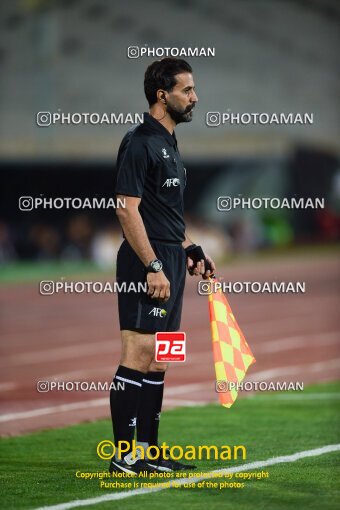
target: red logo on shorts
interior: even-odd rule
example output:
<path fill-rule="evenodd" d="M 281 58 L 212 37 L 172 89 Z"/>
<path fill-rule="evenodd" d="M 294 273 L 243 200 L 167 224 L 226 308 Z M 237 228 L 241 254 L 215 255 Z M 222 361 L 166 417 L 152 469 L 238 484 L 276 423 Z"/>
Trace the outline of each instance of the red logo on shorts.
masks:
<path fill-rule="evenodd" d="M 185 349 L 186 333 L 184 332 L 157 332 L 155 336 L 155 347 L 156 357 L 155 355 L 156 362 L 185 362 L 186 353 Z"/>

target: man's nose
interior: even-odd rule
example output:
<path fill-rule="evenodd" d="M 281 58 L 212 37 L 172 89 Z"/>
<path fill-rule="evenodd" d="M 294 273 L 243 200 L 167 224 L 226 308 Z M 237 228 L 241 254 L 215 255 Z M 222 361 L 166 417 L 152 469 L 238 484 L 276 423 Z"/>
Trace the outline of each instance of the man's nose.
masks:
<path fill-rule="evenodd" d="M 195 103 L 198 102 L 198 97 L 195 91 L 194 90 L 191 98 L 191 102 Z"/>

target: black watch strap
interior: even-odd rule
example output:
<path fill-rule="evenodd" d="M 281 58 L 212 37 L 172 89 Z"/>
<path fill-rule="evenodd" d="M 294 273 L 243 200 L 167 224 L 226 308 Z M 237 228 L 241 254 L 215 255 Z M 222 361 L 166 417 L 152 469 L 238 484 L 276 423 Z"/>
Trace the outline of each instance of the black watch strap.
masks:
<path fill-rule="evenodd" d="M 157 273 L 163 270 L 163 266 L 162 262 L 158 259 L 154 259 L 154 260 L 150 262 L 150 263 L 146 268 L 146 272 L 148 273 L 150 272 Z"/>

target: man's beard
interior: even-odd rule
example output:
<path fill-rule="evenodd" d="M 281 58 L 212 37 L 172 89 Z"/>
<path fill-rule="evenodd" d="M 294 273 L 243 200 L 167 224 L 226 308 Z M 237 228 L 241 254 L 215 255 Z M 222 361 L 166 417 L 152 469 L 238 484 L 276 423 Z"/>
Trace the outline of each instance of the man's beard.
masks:
<path fill-rule="evenodd" d="M 167 112 L 176 124 L 182 123 L 185 122 L 191 122 L 194 105 L 190 105 L 184 109 L 173 106 L 172 105 L 168 103 L 167 106 Z"/>

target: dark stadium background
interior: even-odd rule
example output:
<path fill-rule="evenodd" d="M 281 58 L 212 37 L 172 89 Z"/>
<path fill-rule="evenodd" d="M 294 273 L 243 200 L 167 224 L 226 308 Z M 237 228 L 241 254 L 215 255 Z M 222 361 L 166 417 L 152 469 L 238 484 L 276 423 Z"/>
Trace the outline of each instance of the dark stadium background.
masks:
<path fill-rule="evenodd" d="M 35 119 L 37 111 L 141 113 L 147 109 L 143 91 L 143 73 L 153 57 L 127 59 L 127 47 L 215 47 L 215 57 L 188 58 L 193 67 L 199 101 L 192 124 L 178 126 L 177 137 L 189 178 L 186 194 L 186 209 L 189 228 L 192 223 L 199 237 L 200 228 L 214 227 L 214 233 L 225 241 L 213 254 L 216 258 L 267 248 L 288 248 L 300 243 L 335 243 L 339 238 L 339 72 L 338 59 L 340 10 L 337 2 L 312 0 L 240 2 L 218 0 L 209 4 L 201 0 L 131 1 L 124 4 L 101 0 L 26 0 L 1 3 L 0 64 L 1 68 L 0 141 L 1 201 L 0 226 L 0 262 L 4 264 L 21 260 L 92 259 L 91 245 L 97 233 L 116 237 L 119 233 L 114 211 L 38 210 L 24 213 L 18 209 L 19 196 L 74 197 L 109 197 L 113 192 L 116 155 L 121 138 L 130 126 L 89 125 L 37 127 Z M 252 196 L 325 197 L 325 210 L 237 211 L 232 214 L 219 213 L 216 209 L 216 196 L 230 194 L 231 189 L 235 195 Z M 305 112 L 314 114 L 313 125 L 228 125 L 210 128 L 205 125 L 206 111 L 236 112 Z"/>

